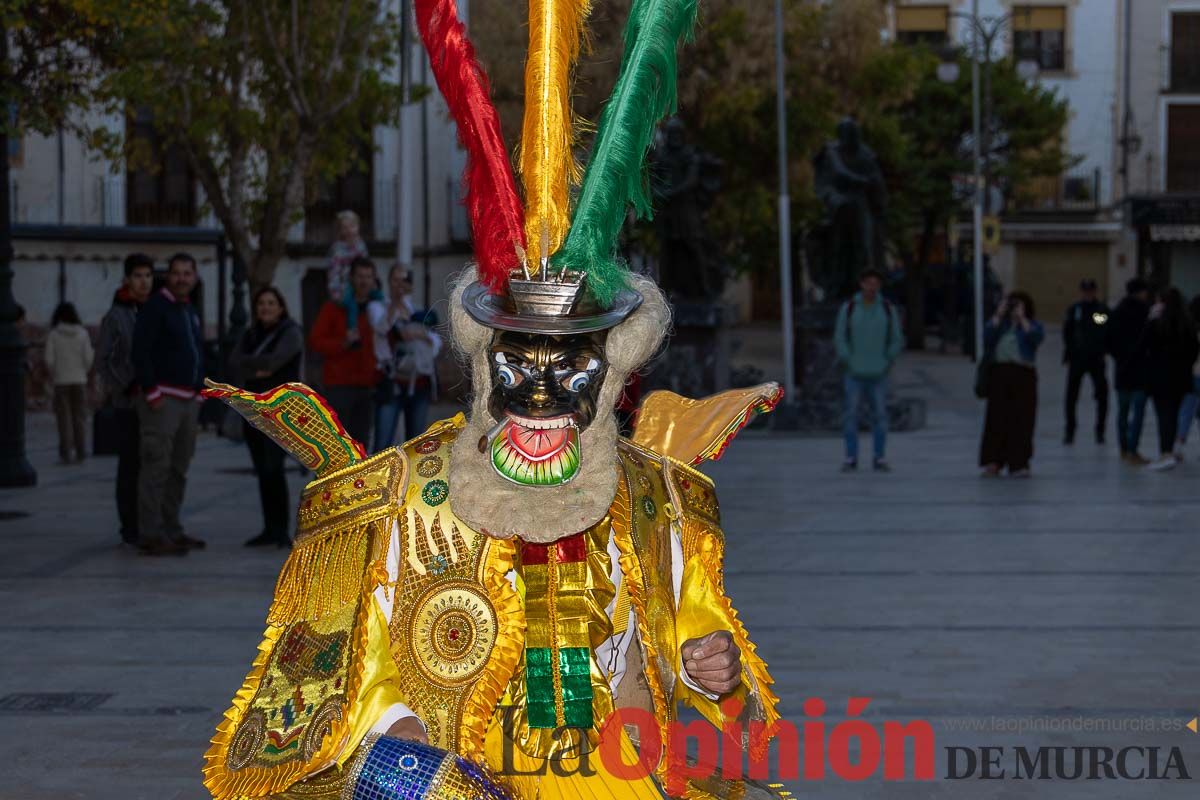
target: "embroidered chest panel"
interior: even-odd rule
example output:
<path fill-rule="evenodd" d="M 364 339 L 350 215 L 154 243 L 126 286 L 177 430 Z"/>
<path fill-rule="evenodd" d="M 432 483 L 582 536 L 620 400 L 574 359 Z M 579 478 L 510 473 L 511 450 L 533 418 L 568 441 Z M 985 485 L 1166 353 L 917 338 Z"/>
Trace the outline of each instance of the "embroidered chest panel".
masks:
<path fill-rule="evenodd" d="M 648 660 L 647 669 L 656 669 L 667 694 L 671 693 L 675 677 L 675 665 L 678 659 L 675 631 L 675 604 L 672 570 L 671 526 L 678 517 L 675 502 L 666 479 L 666 468 L 661 458 L 630 443 L 621 442 L 620 461 L 623 472 L 623 488 L 628 499 L 628 531 L 643 581 L 641 606 L 638 610 L 644 633 L 650 637 L 654 658 Z"/>
<path fill-rule="evenodd" d="M 392 616 L 389 625 L 393 658 L 398 668 L 405 699 L 426 724 L 431 744 L 456 751 L 466 701 L 487 667 L 500 632 L 497 611 L 487 590 L 484 571 L 489 548 L 498 543 L 464 525 L 450 510 L 447 472 L 450 446 L 458 430 L 451 422 L 431 429 L 421 439 L 404 446 L 412 474 L 398 522 L 400 567 Z"/>
<path fill-rule="evenodd" d="M 227 754 L 227 768 L 235 772 L 249 768 L 272 768 L 294 763 L 306 763 L 313 759 L 326 736 L 341 726 L 347 711 L 347 682 L 351 680 L 357 642 L 353 641 L 354 624 L 359 612 L 358 606 L 351 604 L 324 619 L 298 622 L 287 627 L 276 644 L 253 700 L 237 728 Z"/>

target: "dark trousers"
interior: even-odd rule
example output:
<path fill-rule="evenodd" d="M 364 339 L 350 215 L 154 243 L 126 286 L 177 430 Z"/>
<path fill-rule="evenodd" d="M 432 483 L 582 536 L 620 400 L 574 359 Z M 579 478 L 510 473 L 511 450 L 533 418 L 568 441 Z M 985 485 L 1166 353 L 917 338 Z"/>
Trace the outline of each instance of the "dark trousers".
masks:
<path fill-rule="evenodd" d="M 1076 409 L 1084 375 L 1090 377 L 1097 406 L 1096 429 L 1097 435 L 1102 435 L 1106 425 L 1109 389 L 1105 373 L 1105 361 L 1101 358 L 1089 361 L 1073 361 L 1069 364 L 1065 405 L 1066 431 L 1068 435 L 1074 435 L 1077 426 Z"/>
<path fill-rule="evenodd" d="M 325 397 L 338 416 L 341 423 L 350 436 L 362 444 L 365 448 L 369 447 L 372 422 L 374 387 L 335 385 L 325 387 Z"/>
<path fill-rule="evenodd" d="M 1158 392 L 1153 395 L 1153 402 L 1155 410 L 1159 437 L 1160 453 L 1165 455 L 1173 452 L 1175 445 L 1178 427 L 1178 417 L 1184 394 L 1183 392 Z"/>
<path fill-rule="evenodd" d="M 264 522 L 263 533 L 282 541 L 289 540 L 290 511 L 285 466 L 285 453 L 273 440 L 246 422 L 244 428 L 244 439 L 248 447 L 257 477 Z"/>
<path fill-rule="evenodd" d="M 123 541 L 135 545 L 139 540 L 138 503 L 138 480 L 140 460 L 140 437 L 137 411 L 133 408 L 116 408 L 114 412 L 114 418 L 117 429 L 118 451 L 116 482 L 116 502 L 120 526 L 120 534 Z"/>
<path fill-rule="evenodd" d="M 1142 433 L 1145 409 L 1147 401 L 1147 393 L 1142 389 L 1135 390 L 1118 390 L 1117 432 L 1122 451 L 1126 453 L 1137 453 Z"/>
<path fill-rule="evenodd" d="M 82 384 L 66 384 L 54 386 L 53 403 L 58 431 L 60 458 L 64 461 L 84 460 L 86 453 L 85 430 L 85 414 L 86 410 L 85 391 L 86 387 Z"/>
<path fill-rule="evenodd" d="M 372 452 L 377 453 L 397 443 L 395 434 L 399 416 L 404 415 L 404 441 L 413 440 L 427 429 L 427 418 L 431 395 L 431 391 L 427 381 L 420 383 L 410 391 L 407 382 L 399 384 L 389 378 L 384 378 L 377 387 L 375 397 L 375 414 L 374 445 Z"/>
<path fill-rule="evenodd" d="M 1036 419 L 1037 399 L 1037 374 L 1035 368 L 1009 363 L 998 363 L 991 367 L 984 429 L 980 452 L 981 466 L 997 465 L 1013 471 L 1027 468 L 1033 455 L 1033 436 Z"/>
<path fill-rule="evenodd" d="M 194 454 L 198 423 L 199 403 L 194 400 L 165 396 L 158 408 L 151 408 L 143 397 L 137 400 L 140 439 L 139 498 L 139 536 L 143 545 L 167 540 L 180 542 L 184 534 L 180 514 L 185 492 L 187 472 Z"/>

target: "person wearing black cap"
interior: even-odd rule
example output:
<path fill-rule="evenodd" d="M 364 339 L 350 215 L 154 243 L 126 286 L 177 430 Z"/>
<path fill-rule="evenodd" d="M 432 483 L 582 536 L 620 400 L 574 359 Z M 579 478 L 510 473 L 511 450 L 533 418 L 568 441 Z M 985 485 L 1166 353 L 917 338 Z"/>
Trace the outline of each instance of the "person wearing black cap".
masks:
<path fill-rule="evenodd" d="M 1107 326 L 1110 310 L 1098 297 L 1096 280 L 1088 278 L 1080 283 L 1081 300 L 1069 307 L 1063 327 L 1064 349 L 1063 361 L 1068 365 L 1068 379 L 1065 405 L 1066 423 L 1064 444 L 1073 444 L 1077 424 L 1076 411 L 1083 376 L 1090 376 L 1097 405 L 1095 434 L 1097 443 L 1104 443 L 1108 401 L 1108 385 L 1105 373 L 1105 356 L 1107 349 Z"/>
<path fill-rule="evenodd" d="M 1107 325 L 1108 352 L 1114 360 L 1114 380 L 1118 403 L 1117 410 L 1117 431 L 1122 461 L 1141 466 L 1149 462 L 1138 453 L 1148 396 L 1147 388 L 1146 361 L 1138 346 L 1148 317 L 1150 296 L 1148 283 L 1140 278 L 1134 278 L 1126 283 L 1126 295 L 1114 309 Z"/>

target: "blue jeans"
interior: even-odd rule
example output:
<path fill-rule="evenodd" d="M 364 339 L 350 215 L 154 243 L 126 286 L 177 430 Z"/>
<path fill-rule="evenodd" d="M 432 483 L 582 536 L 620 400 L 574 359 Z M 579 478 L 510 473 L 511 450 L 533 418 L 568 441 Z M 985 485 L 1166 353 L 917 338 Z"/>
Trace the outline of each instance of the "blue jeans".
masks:
<path fill-rule="evenodd" d="M 858 455 L 858 435 L 860 399 L 865 393 L 871 408 L 874 458 L 883 459 L 885 454 L 888 420 L 886 403 L 887 395 L 887 377 L 873 378 L 857 378 L 847 374 L 844 378 L 844 424 L 843 429 L 845 444 L 846 460 L 857 461 Z"/>
<path fill-rule="evenodd" d="M 1118 403 L 1117 426 L 1118 438 L 1122 451 L 1128 453 L 1137 453 L 1143 428 L 1145 410 L 1147 402 L 1147 393 L 1142 390 L 1118 390 Z"/>
<path fill-rule="evenodd" d="M 395 434 L 400 413 L 404 414 L 405 441 L 414 439 L 426 430 L 427 424 L 426 420 L 429 406 L 431 393 L 428 385 L 415 387 L 409 394 L 407 383 L 399 385 L 389 378 L 381 380 L 376 390 L 375 417 L 375 438 L 373 452 L 379 452 L 396 443 Z"/>
<path fill-rule="evenodd" d="M 1198 410 L 1200 410 L 1200 376 L 1193 376 L 1193 392 L 1184 396 L 1178 418 L 1177 439 L 1179 443 L 1186 443 L 1192 423 L 1196 419 Z"/>

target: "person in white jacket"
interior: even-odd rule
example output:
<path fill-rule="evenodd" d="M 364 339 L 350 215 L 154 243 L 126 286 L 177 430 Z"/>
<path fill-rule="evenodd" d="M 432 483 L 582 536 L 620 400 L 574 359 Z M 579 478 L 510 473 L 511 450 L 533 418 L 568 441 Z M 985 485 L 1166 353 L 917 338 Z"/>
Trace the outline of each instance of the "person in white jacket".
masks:
<path fill-rule="evenodd" d="M 72 303 L 61 303 L 54 312 L 51 330 L 47 337 L 44 357 L 54 385 L 54 406 L 58 430 L 60 459 L 63 464 L 83 462 L 86 452 L 85 428 L 86 408 L 86 389 L 94 355 L 89 334 L 80 321 L 77 311 Z"/>

